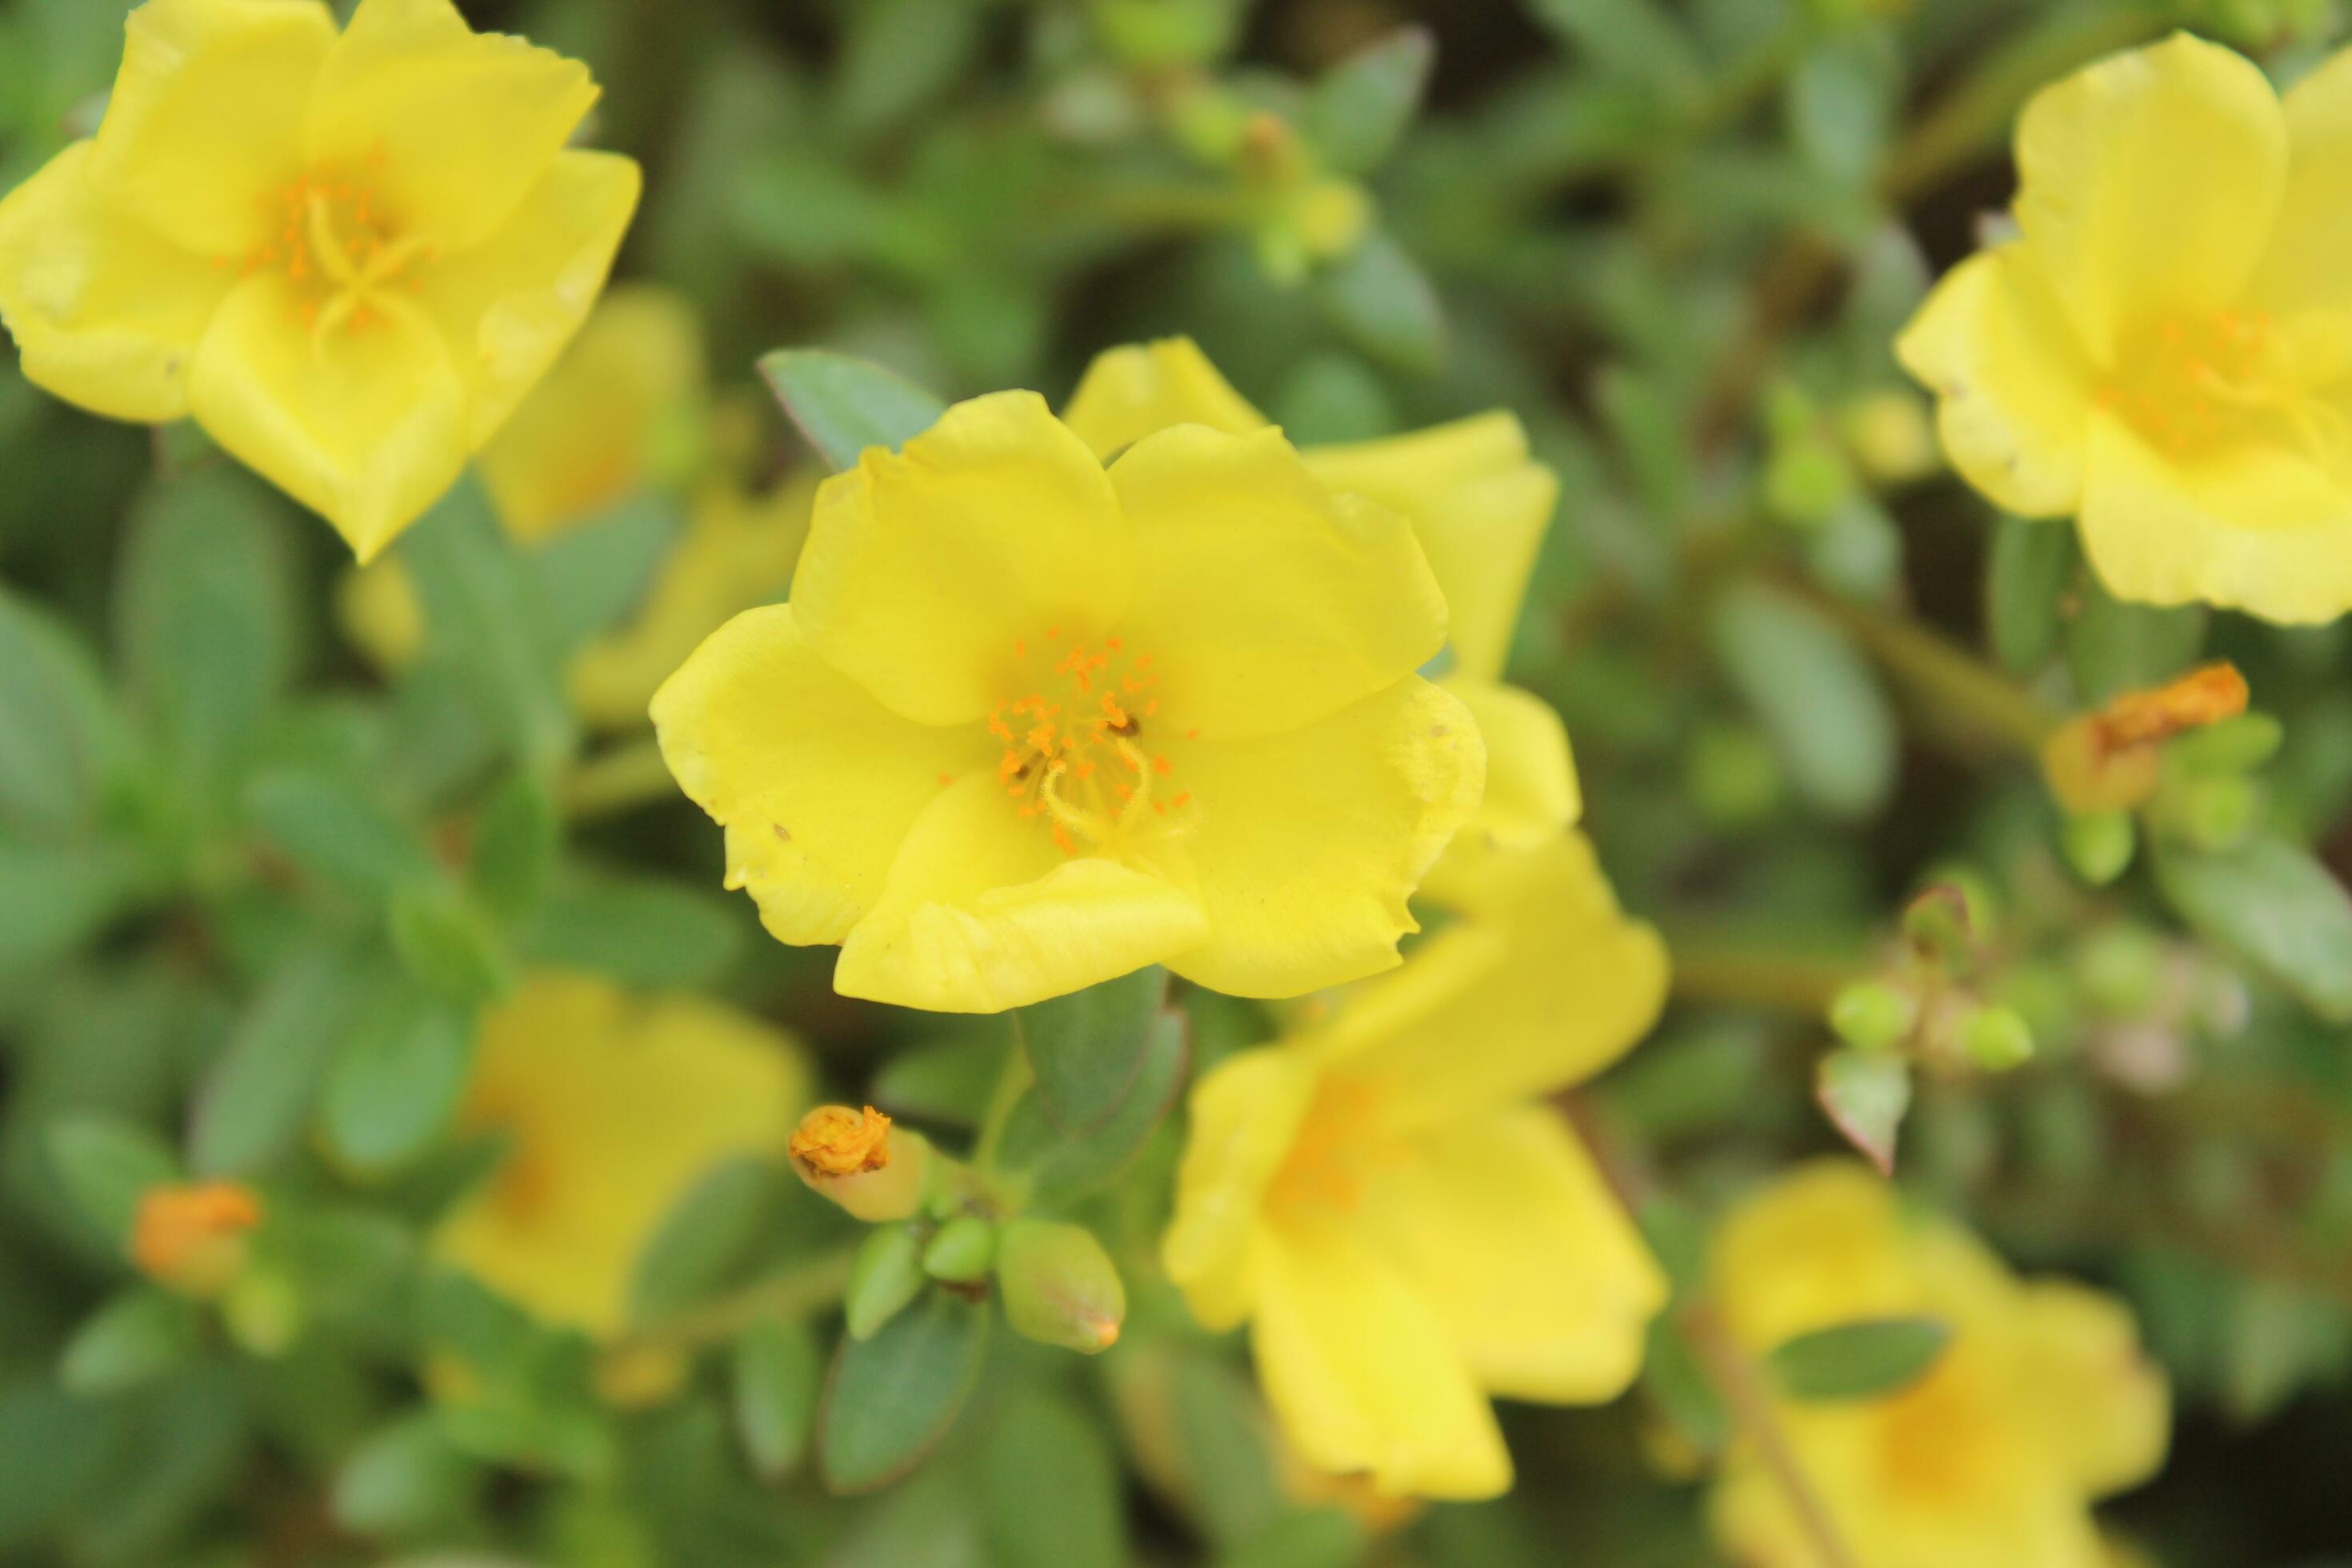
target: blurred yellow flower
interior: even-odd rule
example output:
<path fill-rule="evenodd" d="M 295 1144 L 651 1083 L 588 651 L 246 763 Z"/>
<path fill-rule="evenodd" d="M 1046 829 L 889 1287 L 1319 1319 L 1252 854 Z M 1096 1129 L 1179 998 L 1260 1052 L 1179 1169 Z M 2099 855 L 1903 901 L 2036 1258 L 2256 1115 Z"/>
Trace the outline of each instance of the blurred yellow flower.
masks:
<path fill-rule="evenodd" d="M 635 997 L 600 977 L 548 973 L 531 977 L 483 1020 L 460 1121 L 468 1130 L 501 1135 L 509 1142 L 490 1177 L 445 1219 L 435 1237 L 435 1253 L 543 1319 L 603 1337 L 624 1326 L 633 1270 L 654 1230 L 697 1181 L 727 1157 L 750 1153 L 779 1159 L 809 1093 L 809 1071 L 795 1042 L 781 1029 L 693 994 Z"/>
<path fill-rule="evenodd" d="M 2038 94 L 2017 128 L 2019 237 L 1969 259 L 1942 281 L 1896 345 L 1906 367 L 1939 395 L 1939 433 L 1956 467 L 1999 506 L 2024 516 L 2077 515 L 2090 561 L 2116 596 L 2164 605 L 2199 599 L 2285 623 L 2326 620 L 2352 606 L 2352 432 L 2344 395 L 2352 369 L 2352 259 L 2340 216 L 2352 201 L 2352 54 L 2336 56 L 2280 100 L 2257 67 L 2229 49 L 2184 35 L 2091 66 Z"/>
<path fill-rule="evenodd" d="M 1197 1085 L 1163 1262 L 1202 1323 L 1219 1330 L 1250 1322 L 1260 1380 L 1291 1442 L 1309 1463 L 1331 1472 L 1366 1472 L 1379 1493 L 1471 1499 L 1504 1491 L 1512 1470 L 1486 1395 L 1575 1404 L 1613 1398 L 1637 1373 L 1648 1321 L 1667 1299 L 1663 1275 L 1571 1131 L 1538 1098 L 1598 1072 L 1632 1046 L 1653 1023 L 1665 995 L 1666 955 L 1654 931 L 1622 917 L 1584 838 L 1567 833 L 1533 850 L 1474 857 L 1448 889 L 1462 915 L 1414 949 L 1399 970 L 1343 993 L 1337 1008 L 1280 1044 L 1228 1057 Z"/>
<path fill-rule="evenodd" d="M 2148 1479 L 2159 1467 L 2168 1442 L 2168 1396 L 2161 1373 L 2142 1358 L 2129 1313 L 2114 1299 L 2066 1281 L 2021 1282 L 1979 1241 L 1950 1222 L 1906 1213 L 1894 1190 L 1855 1163 L 1825 1161 L 1785 1176 L 1734 1213 L 1718 1236 L 1712 1260 L 1714 1286 L 1733 1336 L 1759 1356 L 1793 1336 L 1850 1321 L 1925 1314 L 1948 1323 L 1953 1336 L 1929 1373 L 1898 1394 L 1869 1401 L 1778 1402 L 1775 1412 L 1797 1460 L 1855 1561 L 1877 1568 L 2102 1568 L 2110 1562 L 2091 1517 L 2090 1501 Z M 1752 1451 L 1734 1452 L 1712 1500 L 1716 1530 L 1734 1556 L 1759 1568 L 1811 1568 L 1816 1558 L 1783 1490 Z"/>
<path fill-rule="evenodd" d="M 480 456 L 481 473 L 507 532 L 525 548 L 543 544 L 650 486 L 667 482 L 693 467 L 709 414 L 701 324 L 685 298 L 656 285 L 624 285 L 611 289 L 546 378 Z M 755 498 L 726 476 L 701 479 L 691 493 L 686 527 L 668 550 L 643 600 L 624 623 L 583 647 L 569 668 L 570 693 L 580 717 L 601 730 L 642 725 L 651 695 L 702 639 L 732 614 L 783 596 L 806 529 L 814 480 L 798 478 Z M 396 671 L 413 659 L 425 631 L 414 584 L 397 559 L 359 567 L 342 584 L 341 608 L 348 635 L 380 668 Z"/>
<path fill-rule="evenodd" d="M 130 16 L 124 57 L 102 124 L 0 202 L 0 315 L 20 345 L 26 375 L 58 395 L 104 416 L 155 423 L 192 415 L 218 443 L 331 521 L 363 562 L 376 554 L 447 488 L 544 372 L 593 302 L 639 195 L 640 173 L 631 159 L 564 148 L 598 92 L 584 67 L 517 39 L 472 32 L 448 0 L 362 0 L 341 33 L 318 0 L 149 0 Z"/>
<path fill-rule="evenodd" d="M 898 455 L 877 447 L 821 487 L 790 604 L 741 614 L 704 644 L 654 699 L 663 753 L 685 791 L 726 827 L 730 884 L 748 889 L 779 940 L 843 945 L 835 984 L 842 994 L 946 1011 L 996 1011 L 1082 987 L 1153 963 L 1233 994 L 1291 995 L 1392 966 L 1412 887 L 1480 798 L 1485 752 L 1469 710 L 1412 672 L 1443 644 L 1445 608 L 1410 528 L 1394 514 L 1322 487 L 1276 431 L 1235 436 L 1189 426 L 1139 440 L 1108 468 L 1031 393 L 1003 393 L 956 405 Z"/>
<path fill-rule="evenodd" d="M 1301 456 L 1311 472 L 1334 490 L 1358 495 L 1403 516 L 1413 528 L 1448 605 L 1453 667 L 1437 683 L 1464 701 L 1478 721 L 1487 746 L 1487 784 L 1475 825 L 1505 844 L 1522 847 L 1540 842 L 1576 820 L 1580 803 L 1566 731 L 1548 704 L 1499 680 L 1536 554 L 1558 501 L 1557 476 L 1530 458 L 1524 431 L 1514 415 L 1499 410 L 1395 437 L 1303 449 Z M 1189 338 L 1174 338 L 1106 351 L 1090 364 L 1064 417 L 1105 460 L 1144 436 L 1192 423 L 1237 434 L 1265 428 L 1268 421 L 1239 395 Z"/>

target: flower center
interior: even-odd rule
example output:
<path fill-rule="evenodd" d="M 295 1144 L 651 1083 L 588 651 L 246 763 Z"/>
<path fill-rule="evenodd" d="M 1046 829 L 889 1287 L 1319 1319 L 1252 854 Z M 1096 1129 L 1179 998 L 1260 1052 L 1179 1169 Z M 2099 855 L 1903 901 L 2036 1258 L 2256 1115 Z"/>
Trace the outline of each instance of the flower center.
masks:
<path fill-rule="evenodd" d="M 1270 1205 L 1279 1209 L 1349 1213 L 1360 1206 L 1371 1179 L 1402 1155 L 1396 1140 L 1381 1127 L 1381 1113 L 1388 1097 L 1380 1082 L 1346 1077 L 1327 1077 L 1319 1083 L 1286 1161 L 1266 1191 Z"/>
<path fill-rule="evenodd" d="M 2000 1492 L 2000 1440 L 1962 1369 L 1944 1366 L 1931 1373 L 1921 1384 L 1895 1396 L 1883 1415 L 1880 1458 L 1887 1489 L 1921 1506 L 1958 1506 Z"/>
<path fill-rule="evenodd" d="M 432 243 L 420 235 L 402 235 L 366 176 L 323 169 L 300 175 L 267 201 L 265 216 L 267 237 L 241 259 L 244 273 L 278 271 L 297 289 L 299 316 L 317 344 L 339 331 L 356 332 L 390 319 L 412 323 L 422 319 L 411 295 L 423 286 L 418 269 L 432 258 Z"/>
<path fill-rule="evenodd" d="M 2332 470 L 2352 464 L 2352 425 L 2314 389 L 2329 378 L 2329 367 L 2315 363 L 2293 332 L 2282 330 L 2266 313 L 2221 310 L 2198 316 L 2163 318 L 2129 339 L 2109 380 L 2097 392 L 2098 402 L 2120 413 L 2154 446 L 2176 457 L 2191 458 L 2249 439 L 2283 442 Z"/>
<path fill-rule="evenodd" d="M 1056 626 L 1037 645 L 1016 638 L 1013 658 L 1034 676 L 1026 694 L 1001 699 L 991 707 L 986 727 L 1003 747 L 996 774 L 1020 816 L 1045 823 L 1058 848 L 1071 856 L 1174 831 L 1189 820 L 1192 793 L 1178 784 L 1164 742 L 1157 676 L 1150 654 L 1130 658 L 1119 637 L 1109 637 L 1093 648 L 1064 637 Z"/>

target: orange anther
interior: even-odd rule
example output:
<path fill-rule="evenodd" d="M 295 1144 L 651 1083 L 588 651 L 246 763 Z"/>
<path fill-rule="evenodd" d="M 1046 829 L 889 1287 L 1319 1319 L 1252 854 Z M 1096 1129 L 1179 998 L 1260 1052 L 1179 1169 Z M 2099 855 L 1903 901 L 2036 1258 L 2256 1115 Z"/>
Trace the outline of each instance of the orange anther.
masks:
<path fill-rule="evenodd" d="M 1090 778 L 1096 771 L 1097 764 L 1093 760 L 1081 758 L 1075 765 L 1075 773 L 1081 780 Z"/>
<path fill-rule="evenodd" d="M 1066 829 L 1057 823 L 1053 829 L 1053 839 L 1056 847 L 1066 855 L 1076 855 L 1077 847 Z"/>
<path fill-rule="evenodd" d="M 1156 715 L 1159 710 L 1160 700 L 1155 697 L 1149 700 L 1145 705 L 1143 710 L 1144 715 L 1148 717 Z"/>
<path fill-rule="evenodd" d="M 1112 787 L 1118 799 L 1125 802 L 1132 798 L 1133 792 L 1131 787 L 1124 784 L 1114 781 Z"/>
<path fill-rule="evenodd" d="M 1174 807 L 1181 809 L 1191 803 L 1193 793 L 1187 789 L 1179 793 L 1171 803 Z"/>
<path fill-rule="evenodd" d="M 1016 637 L 1013 643 L 1013 651 L 1017 657 L 1024 657 L 1026 652 L 1026 645 L 1025 638 Z"/>
<path fill-rule="evenodd" d="M 1156 755 L 1151 760 L 1153 769 L 1156 773 L 1164 776 L 1172 772 L 1172 764 L 1169 759 L 1163 755 Z"/>
<path fill-rule="evenodd" d="M 1046 635 L 1047 640 L 1057 640 L 1061 635 L 1061 629 L 1058 625 L 1048 628 Z"/>
<path fill-rule="evenodd" d="M 1196 740 L 1200 737 L 1201 730 L 1197 727 L 1193 727 L 1187 730 L 1185 736 L 1186 740 Z"/>
<path fill-rule="evenodd" d="M 1115 636 L 1106 639 L 1106 645 L 1113 652 L 1121 651 L 1123 647 L 1122 640 Z"/>
<path fill-rule="evenodd" d="M 949 786 L 954 782 L 952 775 L 944 772 L 936 774 L 938 783 L 942 786 Z"/>

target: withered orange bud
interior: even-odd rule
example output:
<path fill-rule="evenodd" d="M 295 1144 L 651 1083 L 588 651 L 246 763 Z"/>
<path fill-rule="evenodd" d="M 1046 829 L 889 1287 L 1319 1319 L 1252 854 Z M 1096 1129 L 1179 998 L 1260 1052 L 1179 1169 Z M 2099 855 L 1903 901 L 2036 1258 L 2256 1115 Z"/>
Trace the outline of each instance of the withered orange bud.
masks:
<path fill-rule="evenodd" d="M 226 1287 L 243 1269 L 248 1252 L 247 1235 L 263 1217 L 259 1198 L 249 1187 L 226 1180 L 150 1187 L 140 1198 L 129 1248 L 131 1260 L 143 1273 L 161 1283 L 191 1295 L 212 1296 Z"/>
<path fill-rule="evenodd" d="M 2231 664 L 2223 661 L 2206 666 L 2160 688 L 2122 695 L 2110 702 L 2095 720 L 2096 732 L 2105 748 L 2114 750 L 2156 743 L 2189 730 L 2212 724 L 2244 712 L 2249 698 L 2247 683 Z"/>
<path fill-rule="evenodd" d="M 859 1219 L 877 1224 L 906 1217 L 920 1205 L 929 1148 L 925 1141 L 910 1131 L 892 1137 L 890 1118 L 868 1106 L 860 1110 L 838 1105 L 819 1107 L 807 1114 L 787 1143 L 793 1167 L 804 1184 Z"/>
<path fill-rule="evenodd" d="M 844 1106 L 827 1105 L 809 1111 L 789 1141 L 789 1152 L 806 1175 L 845 1176 L 888 1165 L 890 1118 L 867 1105 L 861 1112 Z"/>
<path fill-rule="evenodd" d="M 2061 805 L 2076 815 L 2134 809 L 2153 795 L 2160 779 L 2160 742 L 2184 732 L 2237 716 L 2247 708 L 2248 689 L 2242 676 L 2228 662 L 2217 662 L 2157 689 L 2124 694 L 2097 712 L 2083 715 L 2058 728 L 2044 744 L 2042 758 L 2044 773 Z"/>

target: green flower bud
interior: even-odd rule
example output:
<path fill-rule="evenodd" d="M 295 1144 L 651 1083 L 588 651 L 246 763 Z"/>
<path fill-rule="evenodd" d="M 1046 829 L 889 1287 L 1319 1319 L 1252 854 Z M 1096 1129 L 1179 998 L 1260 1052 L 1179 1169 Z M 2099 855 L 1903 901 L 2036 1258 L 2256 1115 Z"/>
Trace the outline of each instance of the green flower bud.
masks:
<path fill-rule="evenodd" d="M 968 1283 L 985 1278 L 993 1260 L 996 1242 L 995 1226 L 987 1220 L 975 1215 L 964 1215 L 950 1220 L 938 1231 L 922 1255 L 923 1270 L 934 1279 L 955 1283 Z"/>
<path fill-rule="evenodd" d="M 1833 999 L 1827 1014 L 1831 1027 L 1844 1042 L 1864 1051 L 1892 1049 L 1909 1035 L 1917 1022 L 1918 1009 L 1916 996 L 1883 981 L 1855 983 L 1843 987 Z"/>
<path fill-rule="evenodd" d="M 996 1269 L 1006 1320 L 1015 1331 L 1032 1340 L 1091 1354 L 1107 1348 L 1118 1339 L 1126 1309 L 1125 1290 L 1113 1263 L 1089 1230 L 1067 1224 L 1024 1219 L 1004 1227 L 998 1240 Z"/>
<path fill-rule="evenodd" d="M 2241 775 L 2216 775 L 2198 780 L 2182 789 L 2178 806 L 2178 820 L 2184 837 L 2197 847 L 2210 851 L 2224 850 L 2242 841 L 2254 826 L 2262 806 L 2262 786 Z"/>
<path fill-rule="evenodd" d="M 2099 811 L 2068 817 L 2062 835 L 2062 847 L 2068 864 L 2086 881 L 2096 887 L 2110 884 L 2127 868 L 2137 849 L 2137 831 L 2132 815 L 2124 811 Z"/>
<path fill-rule="evenodd" d="M 256 1356 L 269 1358 L 283 1354 L 299 1337 L 308 1314 L 298 1284 L 276 1268 L 256 1267 L 246 1269 L 226 1289 L 220 1301 L 224 1322 L 236 1343 Z"/>
<path fill-rule="evenodd" d="M 2005 1072 L 2021 1065 L 2033 1057 L 2035 1048 L 2032 1032 L 2022 1016 L 2011 1007 L 1995 1005 L 1981 1008 L 1967 1019 L 1961 1030 L 1961 1043 L 1969 1058 L 1987 1072 Z"/>
<path fill-rule="evenodd" d="M 2147 1013 L 2155 1004 L 2162 982 L 2165 953 L 2161 942 L 2148 931 L 2127 925 L 2115 925 L 2089 936 L 2076 948 L 2072 960 L 2073 981 L 2088 1005 L 2101 1016 L 2113 1018 L 2137 1017 Z"/>
<path fill-rule="evenodd" d="M 856 1252 L 845 1296 L 845 1310 L 849 1335 L 859 1341 L 869 1339 L 911 1301 L 926 1284 L 921 1264 L 922 1240 L 917 1226 L 895 1224 L 874 1231 Z"/>

